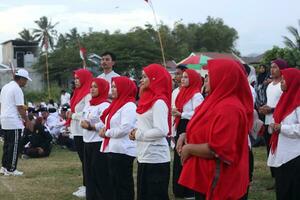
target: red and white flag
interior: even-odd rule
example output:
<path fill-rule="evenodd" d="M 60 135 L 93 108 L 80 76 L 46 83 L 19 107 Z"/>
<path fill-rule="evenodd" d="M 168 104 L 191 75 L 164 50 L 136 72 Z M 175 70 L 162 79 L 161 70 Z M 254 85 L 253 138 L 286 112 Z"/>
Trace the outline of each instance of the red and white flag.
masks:
<path fill-rule="evenodd" d="M 82 47 L 80 49 L 80 56 L 82 60 L 85 60 L 86 54 L 87 50 L 86 52 L 86 48 Z"/>

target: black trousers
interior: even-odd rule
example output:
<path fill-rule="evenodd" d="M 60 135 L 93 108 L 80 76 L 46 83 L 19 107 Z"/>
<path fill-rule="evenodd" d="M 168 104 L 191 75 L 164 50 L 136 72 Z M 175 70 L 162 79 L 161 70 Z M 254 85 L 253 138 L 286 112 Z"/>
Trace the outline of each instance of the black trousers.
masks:
<path fill-rule="evenodd" d="M 83 186 L 87 185 L 85 183 L 85 176 L 84 161 L 84 147 L 83 136 L 74 136 L 74 144 L 79 157 L 82 165 L 83 182 Z"/>
<path fill-rule="evenodd" d="M 20 147 L 20 139 L 21 137 L 22 129 L 16 129 L 14 130 L 3 130 L 4 138 L 3 152 L 2 161 L 2 166 L 6 168 L 7 170 L 11 172 L 17 169 L 18 158 Z"/>
<path fill-rule="evenodd" d="M 265 127 L 265 129 L 264 138 L 267 150 L 267 158 L 268 158 L 270 150 L 270 144 L 271 134 L 268 133 L 268 125 L 264 125 Z M 270 167 L 271 176 L 274 178 L 275 176 L 275 171 L 274 167 Z"/>
<path fill-rule="evenodd" d="M 276 199 L 279 200 L 299 200 L 300 198 L 300 156 L 299 156 L 291 160 L 290 160 L 290 161 L 275 169 Z"/>
<path fill-rule="evenodd" d="M 48 157 L 50 154 L 50 150 L 48 149 L 43 149 L 43 151 L 41 154 L 38 149 L 39 148 L 33 147 L 29 147 L 31 148 L 25 148 L 24 150 L 24 154 L 25 154 L 30 157 L 33 158 L 37 158 Z M 42 148 L 41 146 L 40 148 Z"/>
<path fill-rule="evenodd" d="M 109 175 L 111 191 L 112 191 L 110 200 L 134 200 L 134 190 L 133 169 L 133 162 L 135 158 L 134 157 L 123 154 L 115 153 L 107 153 L 108 161 Z"/>
<path fill-rule="evenodd" d="M 180 157 L 177 152 L 178 151 L 174 151 L 173 171 L 173 177 L 172 181 L 173 185 L 173 192 L 175 196 L 175 197 L 179 198 L 190 197 L 194 197 L 194 191 L 191 190 L 179 184 L 178 183 L 179 178 L 182 170 L 182 166 Z M 175 143 L 177 146 L 177 142 L 180 135 L 181 134 L 186 131 L 187 123 L 188 125 L 189 120 L 185 119 L 181 119 L 177 128 L 176 133 L 175 139 Z"/>
<path fill-rule="evenodd" d="M 86 194 L 86 199 L 89 200 L 108 200 L 110 197 L 109 177 L 108 172 L 108 166 L 107 157 L 105 153 L 100 152 L 101 142 L 93 142 L 91 143 L 85 143 L 84 146 L 84 166 L 85 172 Z"/>
<path fill-rule="evenodd" d="M 138 163 L 137 185 L 137 200 L 169 200 L 168 192 L 168 188 L 170 175 L 170 163 L 168 162 L 166 163 L 159 163 L 155 164 L 149 163 Z"/>

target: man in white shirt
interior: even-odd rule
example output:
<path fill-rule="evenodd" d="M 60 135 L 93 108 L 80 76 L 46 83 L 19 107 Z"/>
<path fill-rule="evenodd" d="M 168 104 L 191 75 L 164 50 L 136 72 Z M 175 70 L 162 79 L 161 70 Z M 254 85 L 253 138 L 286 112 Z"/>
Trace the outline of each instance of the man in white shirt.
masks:
<path fill-rule="evenodd" d="M 32 129 L 32 126 L 26 114 L 26 111 L 24 105 L 24 96 L 21 87 L 25 86 L 28 80 L 32 81 L 31 80 L 28 73 L 25 69 L 20 69 L 15 73 L 14 80 L 10 82 L 3 87 L 1 91 L 0 97 L 1 109 L 1 123 L 4 134 L 4 141 L 2 161 L 2 166 L 0 172 L 5 175 L 11 175 L 18 176 L 24 173 L 17 170 L 17 163 L 18 159 L 19 149 L 21 135 L 25 122 L 26 128 Z"/>
<path fill-rule="evenodd" d="M 269 155 L 270 147 L 270 143 L 271 133 L 269 133 L 268 128 L 270 124 L 274 122 L 273 117 L 273 113 L 276 106 L 281 96 L 282 92 L 280 85 L 281 78 L 281 74 L 280 70 L 286 68 L 287 68 L 287 64 L 284 60 L 278 59 L 274 61 L 272 61 L 270 71 L 271 71 L 272 81 L 268 86 L 266 91 L 267 101 L 266 105 L 264 105 L 258 109 L 259 113 L 265 115 L 265 130 L 266 130 L 264 134 L 265 141 L 267 148 L 267 155 Z M 274 176 L 274 170 L 271 166 L 271 174 L 273 178 Z M 269 187 L 271 188 L 266 188 L 269 189 L 274 189 L 274 187 Z"/>
<path fill-rule="evenodd" d="M 104 52 L 101 56 L 101 66 L 103 70 L 103 73 L 98 76 L 98 78 L 103 78 L 107 81 L 109 82 L 110 86 L 109 95 L 109 99 L 111 99 L 111 81 L 113 77 L 117 77 L 120 76 L 120 75 L 113 71 L 113 66 L 114 66 L 116 61 L 116 57 L 113 53 L 109 52 Z"/>
<path fill-rule="evenodd" d="M 61 103 L 60 101 L 61 105 L 61 106 L 65 104 L 71 105 L 70 104 L 70 95 L 67 91 L 66 93 L 66 90 L 61 90 Z"/>

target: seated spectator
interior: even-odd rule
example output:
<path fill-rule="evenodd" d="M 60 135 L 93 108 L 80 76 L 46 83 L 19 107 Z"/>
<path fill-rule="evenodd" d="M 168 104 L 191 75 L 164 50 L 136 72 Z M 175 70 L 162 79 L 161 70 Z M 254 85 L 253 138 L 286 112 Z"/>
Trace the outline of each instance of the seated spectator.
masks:
<path fill-rule="evenodd" d="M 61 123 L 60 117 L 58 113 L 54 107 L 49 107 L 48 109 L 46 108 L 41 108 L 41 114 L 44 121 L 44 125 L 48 128 L 50 133 L 53 138 L 53 139 L 57 139 L 60 133 L 60 129 L 63 127 L 64 123 Z"/>
<path fill-rule="evenodd" d="M 40 118 L 38 118 L 35 123 L 33 132 L 30 134 L 28 134 L 28 142 L 24 147 L 24 154 L 28 156 L 33 158 L 46 157 L 50 155 L 52 144 L 51 146 L 52 137 L 49 132 L 47 128 L 41 123 L 42 119 Z"/>

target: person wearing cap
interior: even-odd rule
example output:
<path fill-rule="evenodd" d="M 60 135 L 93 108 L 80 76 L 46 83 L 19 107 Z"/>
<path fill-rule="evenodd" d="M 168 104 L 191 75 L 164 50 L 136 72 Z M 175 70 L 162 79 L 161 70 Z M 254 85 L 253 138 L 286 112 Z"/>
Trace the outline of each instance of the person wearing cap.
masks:
<path fill-rule="evenodd" d="M 17 170 L 17 166 L 19 150 L 19 144 L 21 136 L 21 133 L 24 127 L 24 123 L 27 128 L 31 128 L 31 123 L 26 115 L 26 111 L 24 105 L 24 96 L 23 92 L 21 88 L 25 86 L 28 80 L 32 81 L 28 72 L 24 69 L 19 69 L 14 76 L 14 80 L 3 86 L 0 96 L 1 112 L 1 123 L 4 134 L 4 142 L 2 160 L 2 166 L 0 172 L 5 175 L 11 175 L 18 176 L 24 173 Z"/>

